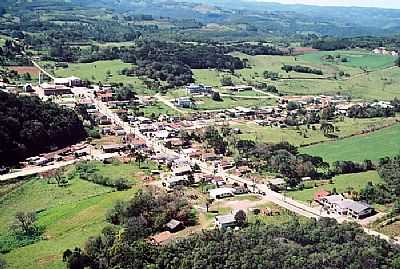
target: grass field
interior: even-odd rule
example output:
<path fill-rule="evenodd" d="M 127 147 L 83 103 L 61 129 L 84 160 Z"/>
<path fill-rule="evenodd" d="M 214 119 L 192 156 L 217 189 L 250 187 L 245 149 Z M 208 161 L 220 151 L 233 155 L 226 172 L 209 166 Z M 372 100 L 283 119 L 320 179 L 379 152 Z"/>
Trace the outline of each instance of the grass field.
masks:
<path fill-rule="evenodd" d="M 301 126 L 297 129 L 296 127 L 290 127 L 282 129 L 275 127 L 261 126 L 249 121 L 247 124 L 242 123 L 232 125 L 232 127 L 241 129 L 242 133 L 239 135 L 241 139 L 246 139 L 255 140 L 261 143 L 277 143 L 282 141 L 286 141 L 297 146 L 310 144 L 311 143 L 331 140 L 323 135 L 323 132 L 319 131 L 320 126 L 315 124 L 316 130 L 309 129 L 305 126 Z M 389 118 L 355 119 L 345 118 L 344 121 L 339 121 L 333 124 L 340 130 L 335 133 L 338 137 L 345 137 L 353 134 L 358 133 L 364 129 L 374 127 L 376 128 L 388 124 L 393 124 L 396 122 L 396 118 Z"/>
<path fill-rule="evenodd" d="M 334 188 L 336 188 L 337 192 L 340 193 L 346 192 L 349 187 L 353 188 L 353 190 L 358 192 L 367 185 L 368 182 L 372 182 L 374 184 L 382 183 L 383 181 L 379 176 L 376 171 L 371 171 L 367 172 L 354 174 L 341 175 L 334 177 L 333 184 L 329 184 L 329 183 L 313 188 L 306 189 L 294 191 L 286 192 L 286 195 L 300 201 L 307 202 L 313 199 L 315 193 L 321 190 L 331 191 Z M 314 182 L 310 182 L 311 184 Z"/>
<path fill-rule="evenodd" d="M 353 50 L 349 51 L 324 51 L 313 53 L 305 54 L 299 57 L 300 59 L 317 64 L 324 64 L 344 66 L 358 68 L 362 67 L 368 70 L 375 70 L 389 67 L 394 65 L 395 57 L 388 55 L 376 55 L 369 51 L 357 50 Z M 326 55 L 330 55 L 334 57 L 339 56 L 348 60 L 347 62 L 342 62 L 328 61 L 324 60 L 324 56 L 328 56 Z"/>
<path fill-rule="evenodd" d="M 381 100 L 390 100 L 399 95 L 400 91 L 397 86 L 400 82 L 400 68 L 393 67 L 394 58 L 391 56 L 375 55 L 367 51 L 354 50 L 350 51 L 320 52 L 309 53 L 301 56 L 251 56 L 240 53 L 234 53 L 233 55 L 243 59 L 247 58 L 251 68 L 247 68 L 240 70 L 236 70 L 234 75 L 212 69 L 202 70 L 193 70 L 194 76 L 197 82 L 217 87 L 221 86 L 220 80 L 224 76 L 230 76 L 235 84 L 246 84 L 250 81 L 265 82 L 263 76 L 263 72 L 267 70 L 279 73 L 282 79 L 275 81 L 267 81 L 267 83 L 275 85 L 280 92 L 292 95 L 297 95 L 340 94 L 368 100 L 378 99 Z M 284 64 L 297 65 L 302 65 L 323 70 L 324 76 L 313 75 L 294 72 L 286 73 L 280 69 Z M 328 62 L 322 59 L 323 56 L 328 54 L 335 55 L 341 54 L 350 60 L 346 63 Z M 334 78 L 340 71 L 349 74 L 350 78 L 336 79 Z M 304 79 L 306 78 L 320 78 L 318 79 Z M 331 79 L 324 79 L 328 77 Z"/>
<path fill-rule="evenodd" d="M 145 113 L 143 114 L 147 117 L 151 116 L 152 112 L 153 113 L 157 116 L 160 114 L 165 114 L 173 116 L 181 114 L 179 112 L 175 110 L 161 102 L 157 102 L 153 105 L 143 108 L 139 110 Z"/>
<path fill-rule="evenodd" d="M 330 142 L 313 146 L 302 148 L 299 150 L 303 153 L 323 157 L 325 161 L 332 162 L 339 160 L 345 160 L 362 161 L 368 159 L 373 160 L 377 160 L 382 157 L 400 154 L 400 125 L 395 125 L 395 126 L 374 132 L 368 135 L 349 138 L 333 142 Z"/>
<path fill-rule="evenodd" d="M 75 76 L 84 79 L 96 82 L 100 81 L 104 83 L 110 83 L 112 82 L 117 83 L 132 84 L 137 92 L 141 94 L 148 94 L 149 92 L 141 80 L 137 77 L 130 77 L 120 74 L 120 71 L 125 68 L 129 68 L 132 67 L 132 64 L 122 62 L 121 60 L 111 60 L 109 61 L 99 61 L 92 63 L 70 63 L 68 68 L 55 68 L 53 73 L 58 77 L 64 77 Z M 108 71 L 110 71 L 111 75 L 110 77 L 106 76 Z"/>
<path fill-rule="evenodd" d="M 61 255 L 65 249 L 83 245 L 89 236 L 97 235 L 106 224 L 105 219 L 106 212 L 118 200 L 125 200 L 134 195 L 141 184 L 140 174 L 150 172 L 138 168 L 137 164 L 102 165 L 98 163 L 97 167 L 102 174 L 114 178 L 125 177 L 137 183 L 132 189 L 126 191 L 118 192 L 111 188 L 98 185 L 76 178 L 71 181 L 69 187 L 59 187 L 54 184 L 48 184 L 47 180 L 35 179 L 30 181 L 3 197 L 0 201 L 0 233 L 5 234 L 17 211 L 38 211 L 38 224 L 46 226 L 45 235 L 46 239 L 25 247 L 16 249 L 4 255 L 9 268 L 21 268 L 32 269 L 40 268 L 53 269 L 65 268 Z"/>
<path fill-rule="evenodd" d="M 222 97 L 223 101 L 215 101 L 208 97 L 195 98 L 197 110 L 212 110 L 227 109 L 234 108 L 239 106 L 246 107 L 262 107 L 274 105 L 276 102 L 276 100 L 272 98 L 264 99 L 254 99 L 256 98 L 248 99 L 244 98 L 226 97 Z"/>

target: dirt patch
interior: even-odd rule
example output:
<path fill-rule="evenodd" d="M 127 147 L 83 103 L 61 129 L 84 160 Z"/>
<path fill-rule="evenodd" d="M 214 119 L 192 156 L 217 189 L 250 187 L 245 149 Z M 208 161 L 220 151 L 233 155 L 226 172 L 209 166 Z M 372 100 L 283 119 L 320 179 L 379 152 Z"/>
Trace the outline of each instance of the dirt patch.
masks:
<path fill-rule="evenodd" d="M 34 76 L 38 76 L 39 72 L 39 69 L 37 67 L 33 66 L 12 66 L 8 68 L 10 69 L 18 72 L 18 74 L 22 74 L 29 73 L 29 74 Z"/>
<path fill-rule="evenodd" d="M 42 257 L 37 259 L 36 262 L 38 266 L 39 267 L 43 267 L 53 262 L 61 259 L 61 257 L 57 255 L 50 255 L 48 256 Z"/>

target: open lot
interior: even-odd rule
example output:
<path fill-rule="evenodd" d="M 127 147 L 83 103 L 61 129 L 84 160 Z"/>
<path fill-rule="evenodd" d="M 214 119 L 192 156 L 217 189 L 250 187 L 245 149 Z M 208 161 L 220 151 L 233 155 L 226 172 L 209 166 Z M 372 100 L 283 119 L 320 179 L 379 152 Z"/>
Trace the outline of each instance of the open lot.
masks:
<path fill-rule="evenodd" d="M 325 161 L 332 162 L 339 160 L 351 160 L 355 161 L 372 160 L 378 160 L 383 157 L 396 155 L 400 153 L 400 125 L 396 125 L 392 127 L 387 128 L 365 135 L 348 138 L 342 140 L 320 144 L 299 149 L 303 153 L 323 157 Z"/>
<path fill-rule="evenodd" d="M 97 167 L 102 174 L 116 179 L 122 177 L 129 179 L 134 185 L 130 190 L 118 192 L 113 189 L 82 180 L 78 178 L 73 178 L 67 187 L 59 187 L 55 184 L 48 184 L 46 179 L 35 178 L 2 197 L 0 201 L 0 234 L 8 233 L 8 228 L 15 214 L 20 211 L 26 212 L 35 210 L 38 214 L 38 224 L 45 226 L 45 234 L 46 240 L 42 240 L 31 245 L 13 250 L 5 255 L 9 268 L 64 268 L 61 254 L 68 248 L 81 247 L 88 237 L 99 234 L 102 228 L 106 227 L 105 216 L 107 211 L 116 201 L 129 199 L 143 183 L 141 176 L 149 173 L 149 169 L 142 169 L 136 164 L 117 164 L 103 165 L 98 162 Z M 143 168 L 147 166 L 143 164 Z"/>

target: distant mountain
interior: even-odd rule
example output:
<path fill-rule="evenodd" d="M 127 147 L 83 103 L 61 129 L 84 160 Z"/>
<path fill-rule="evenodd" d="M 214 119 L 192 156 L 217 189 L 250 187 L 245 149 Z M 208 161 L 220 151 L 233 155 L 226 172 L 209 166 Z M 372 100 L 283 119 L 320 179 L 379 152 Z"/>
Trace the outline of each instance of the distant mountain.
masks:
<path fill-rule="evenodd" d="M 400 33 L 400 10 L 372 8 L 346 7 L 328 7 L 301 5 L 286 5 L 274 3 L 240 0 L 95 0 L 2 0 L 0 4 L 7 11 L 22 14 L 27 11 L 51 9 L 76 10 L 80 8 L 85 8 L 93 10 L 100 8 L 108 10 L 117 14 L 132 15 L 151 15 L 156 19 L 169 19 L 175 22 L 181 20 L 195 21 L 202 24 L 202 28 L 195 31 L 180 28 L 179 24 L 175 24 L 176 28 L 184 34 L 216 36 L 217 38 L 234 37 L 241 39 L 272 36 L 283 37 L 308 34 L 327 35 L 345 37 L 373 35 L 374 36 L 387 36 Z"/>

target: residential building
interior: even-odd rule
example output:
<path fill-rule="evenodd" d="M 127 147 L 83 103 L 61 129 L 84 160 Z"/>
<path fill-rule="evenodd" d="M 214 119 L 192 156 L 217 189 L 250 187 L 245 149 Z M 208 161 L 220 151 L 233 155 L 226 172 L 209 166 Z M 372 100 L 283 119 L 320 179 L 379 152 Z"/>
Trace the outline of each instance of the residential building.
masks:
<path fill-rule="evenodd" d="M 237 224 L 235 217 L 233 214 L 227 214 L 229 215 L 224 215 L 216 216 L 215 219 L 215 226 L 220 229 L 226 229 L 231 227 L 235 227 Z"/>
<path fill-rule="evenodd" d="M 189 184 L 189 180 L 188 180 L 187 176 L 174 176 L 169 178 L 163 182 L 163 186 L 164 186 L 167 188 L 175 188 L 181 186 L 186 186 Z"/>
<path fill-rule="evenodd" d="M 185 108 L 191 108 L 193 105 L 193 103 L 190 97 L 181 97 L 176 100 L 176 104 L 178 107 Z"/>
<path fill-rule="evenodd" d="M 235 189 L 231 188 L 215 188 L 217 189 L 213 189 L 209 190 L 209 194 L 211 199 L 222 199 L 228 197 L 233 197 L 234 195 Z"/>

